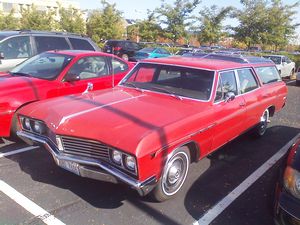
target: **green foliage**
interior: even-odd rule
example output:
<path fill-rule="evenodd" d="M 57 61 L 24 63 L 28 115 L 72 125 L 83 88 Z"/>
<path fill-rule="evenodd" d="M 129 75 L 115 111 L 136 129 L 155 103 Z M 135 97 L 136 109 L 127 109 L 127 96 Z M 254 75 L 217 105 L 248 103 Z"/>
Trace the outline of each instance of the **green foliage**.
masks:
<path fill-rule="evenodd" d="M 111 4 L 104 0 L 101 1 L 101 2 L 103 6 L 103 9 L 95 10 L 92 12 L 87 21 L 87 34 L 97 43 L 101 43 L 102 40 L 120 38 L 122 38 L 122 36 L 125 32 L 125 30 L 122 17 L 122 13 L 116 9 L 116 4 Z"/>
<path fill-rule="evenodd" d="M 8 15 L 4 15 L 3 12 L 0 12 L 0 30 L 14 30 L 19 28 L 19 20 L 13 16 L 14 12 L 13 9 Z"/>
<path fill-rule="evenodd" d="M 59 29 L 59 30 L 74 33 L 85 34 L 86 32 L 86 27 L 85 22 L 80 11 L 76 9 L 70 7 L 68 8 L 64 8 L 60 6 L 59 5 L 60 20 L 58 21 Z"/>
<path fill-rule="evenodd" d="M 265 45 L 270 44 L 275 46 L 275 49 L 282 45 L 286 45 L 289 39 L 293 34 L 298 24 L 292 24 L 293 17 L 296 13 L 295 8 L 299 6 L 299 2 L 292 5 L 284 5 L 281 0 L 270 0 L 271 4 L 266 0 L 240 0 L 244 7 L 242 10 L 236 10 L 233 16 L 239 20 L 239 25 L 235 28 L 232 29 L 235 31 L 235 38 L 246 43 L 249 48 L 251 45 L 260 44 Z"/>
<path fill-rule="evenodd" d="M 158 38 L 162 31 L 160 26 L 158 24 L 154 15 L 154 12 L 151 12 L 149 9 L 147 19 L 140 21 L 135 24 L 128 27 L 127 28 L 127 32 L 128 38 L 132 39 L 133 41 L 138 35 L 142 41 L 152 42 L 156 42 Z"/>
<path fill-rule="evenodd" d="M 171 40 L 175 43 L 176 41 L 182 37 L 186 37 L 187 33 L 186 29 L 190 26 L 192 22 L 191 21 L 192 17 L 191 14 L 194 10 L 199 4 L 201 0 L 175 0 L 174 5 L 169 4 L 162 0 L 162 4 L 161 7 L 156 9 L 156 13 L 157 13 L 161 24 L 167 27 L 163 29 L 163 35 L 167 38 Z"/>
<path fill-rule="evenodd" d="M 224 34 L 222 31 L 222 23 L 227 16 L 233 8 L 231 7 L 224 7 L 220 9 L 215 5 L 214 5 L 209 8 L 206 7 L 202 10 L 200 12 L 201 17 L 199 18 L 202 22 L 200 28 L 198 39 L 199 43 L 209 43 L 209 45 L 214 44 L 219 42 L 221 38 Z"/>
<path fill-rule="evenodd" d="M 57 24 L 55 20 L 54 19 L 55 13 L 54 11 L 46 12 L 41 13 L 34 5 L 31 5 L 31 7 L 27 9 L 23 9 L 21 12 L 21 17 L 20 22 L 21 20 L 20 27 L 22 29 L 42 30 L 47 30 L 51 29 L 55 30 L 57 28 Z"/>

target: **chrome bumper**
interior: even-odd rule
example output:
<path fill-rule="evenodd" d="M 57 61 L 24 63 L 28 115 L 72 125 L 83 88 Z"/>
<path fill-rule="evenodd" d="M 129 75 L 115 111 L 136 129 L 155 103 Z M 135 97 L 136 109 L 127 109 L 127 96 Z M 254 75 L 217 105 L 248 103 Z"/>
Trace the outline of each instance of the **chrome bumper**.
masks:
<path fill-rule="evenodd" d="M 85 158 L 74 156 L 67 155 L 60 152 L 54 144 L 47 138 L 39 136 L 23 131 L 18 131 L 17 134 L 20 138 L 30 145 L 41 144 L 50 152 L 55 161 L 58 166 L 61 160 L 66 161 L 73 162 L 79 164 L 79 173 L 77 175 L 103 181 L 114 183 L 118 183 L 118 181 L 125 183 L 134 189 L 142 196 L 147 195 L 155 186 L 157 182 L 155 175 L 149 178 L 142 182 L 141 182 L 122 172 L 118 170 L 114 167 L 107 163 L 89 158 Z M 98 166 L 99 170 L 94 168 Z"/>

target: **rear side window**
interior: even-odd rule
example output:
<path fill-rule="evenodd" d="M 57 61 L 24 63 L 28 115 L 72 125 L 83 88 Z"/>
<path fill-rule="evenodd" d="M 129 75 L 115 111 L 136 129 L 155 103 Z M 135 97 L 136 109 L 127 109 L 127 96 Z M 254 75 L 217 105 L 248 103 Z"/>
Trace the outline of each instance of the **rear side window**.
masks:
<path fill-rule="evenodd" d="M 36 36 L 35 38 L 37 50 L 39 54 L 40 53 L 45 51 L 54 50 L 61 50 L 70 49 L 70 47 L 65 38 L 64 37 L 60 37 L 42 36 Z"/>
<path fill-rule="evenodd" d="M 242 94 L 245 93 L 249 92 L 257 88 L 258 88 L 258 84 L 253 74 L 251 69 L 242 69 L 237 71 L 240 82 L 240 89 Z"/>
<path fill-rule="evenodd" d="M 263 84 L 266 84 L 274 82 L 281 81 L 281 78 L 277 70 L 274 66 L 270 66 L 272 67 L 261 67 L 255 68 L 256 72 Z"/>
<path fill-rule="evenodd" d="M 84 39 L 73 38 L 69 38 L 70 41 L 72 45 L 73 49 L 78 50 L 88 50 L 95 51 L 94 47 L 86 40 Z"/>

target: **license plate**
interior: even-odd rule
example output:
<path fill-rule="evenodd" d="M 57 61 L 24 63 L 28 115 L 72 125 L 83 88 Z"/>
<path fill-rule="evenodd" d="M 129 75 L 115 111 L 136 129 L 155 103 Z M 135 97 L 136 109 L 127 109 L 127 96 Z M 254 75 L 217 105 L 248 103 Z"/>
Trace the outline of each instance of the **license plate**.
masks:
<path fill-rule="evenodd" d="M 59 160 L 58 165 L 63 168 L 69 171 L 78 175 L 80 175 L 79 168 L 79 167 L 78 163 L 72 162 L 71 161 Z"/>

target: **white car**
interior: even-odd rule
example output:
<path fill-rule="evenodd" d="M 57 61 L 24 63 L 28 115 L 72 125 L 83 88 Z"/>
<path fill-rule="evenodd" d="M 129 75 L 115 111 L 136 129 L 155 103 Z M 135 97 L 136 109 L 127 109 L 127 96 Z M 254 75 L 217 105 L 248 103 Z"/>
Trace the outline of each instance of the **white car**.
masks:
<path fill-rule="evenodd" d="M 268 55 L 263 57 L 271 59 L 274 63 L 275 63 L 278 70 L 282 78 L 283 77 L 290 77 L 294 74 L 295 70 L 295 62 L 292 62 L 288 57 L 281 55 Z"/>
<path fill-rule="evenodd" d="M 300 86 L 300 67 L 299 67 L 296 74 L 296 85 L 299 86 Z"/>

